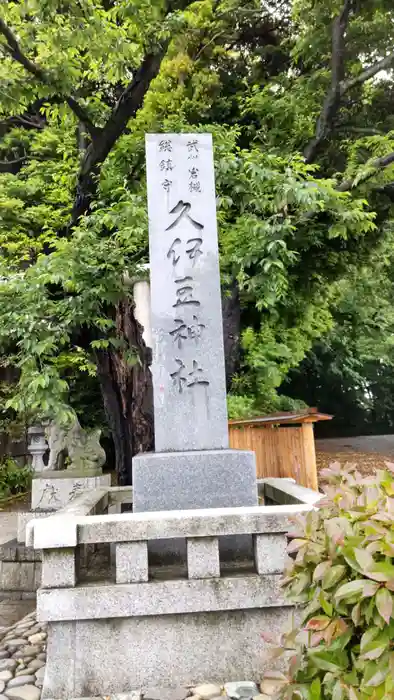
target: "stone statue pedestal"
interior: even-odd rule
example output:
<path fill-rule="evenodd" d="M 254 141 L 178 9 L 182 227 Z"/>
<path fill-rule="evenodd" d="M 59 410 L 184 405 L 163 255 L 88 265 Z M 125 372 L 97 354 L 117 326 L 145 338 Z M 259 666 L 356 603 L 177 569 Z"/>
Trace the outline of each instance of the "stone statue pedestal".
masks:
<path fill-rule="evenodd" d="M 87 474 L 84 470 L 45 471 L 44 475 L 33 478 L 32 483 L 32 489 L 31 506 L 33 511 L 49 511 L 58 510 L 64 507 L 69 503 L 84 490 L 90 490 L 105 486 L 110 486 L 111 480 L 110 474 L 103 474 L 101 469 L 98 467 L 95 474 L 93 469 L 92 473 Z"/>

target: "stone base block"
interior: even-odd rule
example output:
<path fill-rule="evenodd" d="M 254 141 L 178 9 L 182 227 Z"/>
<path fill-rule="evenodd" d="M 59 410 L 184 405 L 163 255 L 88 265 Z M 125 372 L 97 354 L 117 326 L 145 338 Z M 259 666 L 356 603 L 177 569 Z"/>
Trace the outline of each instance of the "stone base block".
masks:
<path fill-rule="evenodd" d="M 34 595 L 41 582 L 41 552 L 25 546 L 17 542 L 17 540 L 12 540 L 0 546 L 0 597 L 8 597 L 9 593 L 22 594 L 29 594 Z"/>
<path fill-rule="evenodd" d="M 110 486 L 110 474 L 101 474 L 94 476 L 88 476 L 83 472 L 63 470 L 65 471 L 48 471 L 43 475 L 33 478 L 32 483 L 32 510 L 57 510 L 64 507 L 69 503 L 84 490 L 93 490 L 100 487 Z"/>
<path fill-rule="evenodd" d="M 48 630 L 47 663 L 42 699 L 55 698 L 60 700 L 84 696 L 104 696 L 127 692 L 133 689 L 143 690 L 152 686 L 174 687 L 195 685 L 203 679 L 220 684 L 246 678 L 260 683 L 263 671 L 272 669 L 271 648 L 261 639 L 261 631 L 268 630 L 274 636 L 287 626 L 292 608 L 269 608 L 181 615 L 162 615 L 158 616 L 49 623 Z"/>
<path fill-rule="evenodd" d="M 250 506 L 257 506 L 257 492 L 255 458 L 255 452 L 229 449 L 186 452 L 144 453 L 133 458 L 133 511 L 138 512 Z"/>
<path fill-rule="evenodd" d="M 139 512 L 230 507 L 256 506 L 258 502 L 255 459 L 255 452 L 229 449 L 187 452 L 147 453 L 136 456 L 133 460 L 133 512 Z M 159 541 L 149 545 L 150 560 L 152 564 L 182 562 L 186 562 L 186 542 L 181 540 Z M 252 542 L 249 536 L 221 537 L 220 546 L 222 557 L 242 559 L 252 557 Z"/>

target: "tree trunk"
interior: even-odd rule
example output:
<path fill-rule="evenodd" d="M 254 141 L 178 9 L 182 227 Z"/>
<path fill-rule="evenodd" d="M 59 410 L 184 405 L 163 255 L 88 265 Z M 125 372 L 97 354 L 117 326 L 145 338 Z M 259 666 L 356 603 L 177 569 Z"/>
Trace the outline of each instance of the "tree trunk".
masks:
<path fill-rule="evenodd" d="M 224 339 L 225 366 L 226 374 L 226 387 L 228 393 L 230 390 L 233 376 L 239 370 L 241 349 L 240 344 L 241 313 L 240 304 L 238 283 L 234 280 L 230 288 L 224 291 L 222 295 L 223 335 Z"/>
<path fill-rule="evenodd" d="M 117 305 L 115 314 L 116 322 L 116 334 L 119 339 L 125 341 L 127 348 L 136 354 L 136 362 L 132 365 L 126 361 L 124 351 L 115 349 L 99 350 L 96 354 L 96 360 L 98 375 L 105 412 L 114 443 L 116 471 L 119 485 L 127 485 L 132 483 L 132 459 L 135 454 L 154 450 L 153 397 L 151 372 L 149 368 L 151 363 L 151 351 L 146 346 L 142 337 L 143 328 L 135 318 L 133 302 L 125 300 Z M 235 282 L 229 293 L 223 295 L 223 322 L 227 383 L 229 389 L 232 377 L 239 367 L 240 337 L 240 311 L 238 289 Z"/>
<path fill-rule="evenodd" d="M 134 307 L 131 301 L 125 300 L 116 306 L 116 323 L 117 337 L 125 342 L 129 352 L 135 353 L 136 359 L 134 365 L 127 361 L 124 350 L 115 348 L 96 352 L 96 359 L 99 379 L 104 407 L 114 443 L 116 468 L 119 485 L 127 485 L 132 483 L 132 458 L 135 454 L 152 450 L 154 446 L 152 383 L 149 367 L 151 363 L 151 352 L 145 345 L 142 336 L 143 329 L 134 316 Z"/>

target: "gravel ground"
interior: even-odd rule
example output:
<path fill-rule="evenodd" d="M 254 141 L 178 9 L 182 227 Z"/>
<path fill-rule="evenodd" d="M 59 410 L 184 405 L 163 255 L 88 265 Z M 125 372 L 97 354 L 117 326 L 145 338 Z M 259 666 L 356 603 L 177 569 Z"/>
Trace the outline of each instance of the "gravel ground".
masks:
<path fill-rule="evenodd" d="M 37 623 L 35 610 L 11 626 L 4 626 L 0 628 L 0 700 L 40 700 L 45 670 L 46 658 L 46 623 Z"/>

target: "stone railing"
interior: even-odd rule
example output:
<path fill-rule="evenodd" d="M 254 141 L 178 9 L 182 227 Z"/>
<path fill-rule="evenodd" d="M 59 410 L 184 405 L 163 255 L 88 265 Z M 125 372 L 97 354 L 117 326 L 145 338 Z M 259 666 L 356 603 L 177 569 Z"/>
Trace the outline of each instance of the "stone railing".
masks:
<path fill-rule="evenodd" d="M 220 570 L 219 537 L 245 535 L 253 535 L 255 574 L 264 575 L 280 574 L 284 569 L 286 557 L 286 534 L 289 528 L 291 515 L 307 510 L 308 506 L 262 507 L 114 515 L 89 515 L 108 507 L 108 492 L 101 490 L 80 497 L 57 515 L 29 524 L 34 548 L 42 550 L 42 589 L 76 588 L 67 598 L 55 590 L 52 596 L 47 592 L 39 601 L 38 609 L 46 620 L 58 620 L 57 600 L 62 595 L 62 620 L 77 611 L 78 619 L 119 616 L 116 607 L 119 602 L 97 600 L 86 608 L 83 593 L 78 590 L 78 548 L 88 545 L 110 544 L 116 547 L 116 584 L 139 583 L 148 582 L 148 542 L 157 540 L 185 538 L 187 543 L 187 576 L 189 580 L 225 579 Z M 154 581 L 154 592 L 141 587 L 141 606 L 138 614 L 165 614 L 171 612 L 187 612 L 194 607 L 192 601 L 184 602 L 179 598 L 176 606 L 170 609 L 164 593 L 168 588 L 168 584 Z M 270 579 L 270 585 L 259 591 L 258 604 L 284 604 L 276 579 Z M 236 583 L 232 586 L 234 593 L 229 599 L 218 602 L 219 585 L 215 587 L 214 609 L 232 609 L 243 606 L 237 604 Z M 192 589 L 180 580 L 172 581 L 173 593 Z M 256 582 L 249 575 L 242 579 L 242 586 L 254 590 Z M 134 614 L 137 591 L 134 587 L 134 597 L 128 614 Z M 202 592 L 205 588 L 203 584 L 195 589 Z M 205 610 L 212 606 L 206 599 Z M 69 612 L 66 600 L 70 603 Z"/>
<path fill-rule="evenodd" d="M 286 536 L 292 515 L 310 510 L 311 506 L 299 505 L 139 513 L 119 513 L 122 503 L 132 498 L 131 490 L 105 488 L 82 494 L 59 513 L 29 523 L 27 527 L 27 543 L 43 551 L 42 586 L 37 595 L 37 610 L 40 621 L 49 621 L 48 658 L 43 697 L 64 698 L 118 693 L 141 687 L 191 684 L 202 679 L 217 681 L 234 680 L 245 677 L 258 679 L 268 662 L 261 634 L 266 628 L 273 632 L 282 630 L 292 608 L 285 599 L 281 586 L 281 577 L 286 561 Z M 186 540 L 186 560 L 183 567 L 154 567 L 150 565 L 150 548 L 172 539 Z M 222 561 L 221 545 L 228 537 L 249 536 L 253 541 L 253 560 L 241 562 Z M 99 577 L 86 578 L 86 552 L 88 548 L 110 549 L 109 566 Z M 81 573 L 81 561 L 85 561 L 85 577 Z M 104 514 L 109 508 L 118 510 L 115 514 Z"/>
<path fill-rule="evenodd" d="M 262 499 L 265 505 L 282 505 L 305 504 L 314 507 L 323 496 L 323 494 L 300 485 L 296 483 L 294 479 L 290 478 L 265 478 L 258 480 L 258 489 L 259 495 Z"/>

